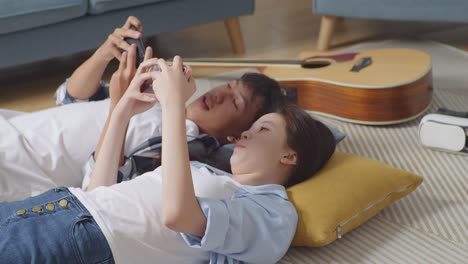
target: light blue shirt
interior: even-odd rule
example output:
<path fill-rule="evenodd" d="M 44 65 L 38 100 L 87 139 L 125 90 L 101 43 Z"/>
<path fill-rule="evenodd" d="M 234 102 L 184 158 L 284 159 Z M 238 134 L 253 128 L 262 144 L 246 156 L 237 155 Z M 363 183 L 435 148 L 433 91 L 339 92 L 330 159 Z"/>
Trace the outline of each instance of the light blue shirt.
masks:
<path fill-rule="evenodd" d="M 210 251 L 210 264 L 241 263 L 276 263 L 285 255 L 295 234 L 298 218 L 296 210 L 288 198 L 284 186 L 276 184 L 250 186 L 242 185 L 230 199 L 219 199 L 196 197 L 207 219 L 207 225 L 204 236 L 200 238 L 189 234 L 181 233 L 182 237 L 190 247 Z M 192 166 L 198 167 L 203 166 L 219 175 L 233 176 L 205 164 L 197 162 L 191 162 Z"/>

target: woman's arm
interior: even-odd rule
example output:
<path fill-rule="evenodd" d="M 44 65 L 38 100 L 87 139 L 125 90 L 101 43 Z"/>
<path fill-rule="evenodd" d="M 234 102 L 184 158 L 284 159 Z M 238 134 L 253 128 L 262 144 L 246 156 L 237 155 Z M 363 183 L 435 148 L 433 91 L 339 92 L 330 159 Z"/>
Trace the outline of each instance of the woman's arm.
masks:
<path fill-rule="evenodd" d="M 162 108 L 162 201 L 162 221 L 169 228 L 175 231 L 187 233 L 199 236 L 203 235 L 206 228 L 206 218 L 202 211 L 196 198 L 190 168 L 186 135 L 185 116 L 185 103 L 195 91 L 195 85 L 192 77 L 184 75 L 181 58 L 177 55 L 173 61 L 173 66 L 167 66 L 164 60 L 159 60 L 158 64 L 161 70 L 157 75 L 153 83 L 153 88 L 157 97 L 161 104 Z"/>
<path fill-rule="evenodd" d="M 154 94 L 144 93 L 141 91 L 141 87 L 145 81 L 152 78 L 152 72 L 145 72 L 147 68 L 144 63 L 142 63 L 128 88 L 113 110 L 108 120 L 106 130 L 102 132 L 99 155 L 96 161 L 87 190 L 90 191 L 99 186 L 108 186 L 116 184 L 119 165 L 120 160 L 127 127 L 131 117 L 137 114 L 147 110 L 155 104 L 156 98 Z"/>
<path fill-rule="evenodd" d="M 116 183 L 117 179 L 119 165 L 120 155 L 127 126 L 130 119 L 127 113 L 114 110 L 111 118 L 108 124 L 107 130 L 102 141 L 102 150 L 97 160 L 91 176 L 90 182 L 87 188 L 88 192 L 99 186 L 110 186 Z"/>
<path fill-rule="evenodd" d="M 123 53 L 120 61 L 118 70 L 113 74 L 110 83 L 110 105 L 109 114 L 106 121 L 105 125 L 98 142 L 94 155 L 94 159 L 97 160 L 104 138 L 105 133 L 108 129 L 109 123 L 114 109 L 127 89 L 131 80 L 132 80 L 135 74 L 136 47 L 135 45 L 131 45 L 128 53 L 126 52 Z M 122 144 L 120 153 L 119 164 L 120 166 L 123 165 L 124 159 L 124 154 L 125 136 L 122 140 Z M 152 57 L 152 47 L 147 47 L 145 53 L 144 62 Z M 128 122 L 125 130 L 126 131 L 128 127 Z"/>
<path fill-rule="evenodd" d="M 122 53 L 122 57 L 121 57 L 118 70 L 112 75 L 110 83 L 110 100 L 109 113 L 99 139 L 96 149 L 94 153 L 94 160 L 97 160 L 110 123 L 113 113 L 115 107 L 127 88 L 131 79 L 134 75 L 130 76 L 131 71 L 127 71 L 127 60 L 129 63 L 134 62 L 134 51 L 134 47 L 131 47 L 127 57 L 127 52 Z M 122 140 L 121 148 L 120 152 L 119 165 L 122 165 L 124 160 L 124 149 L 125 135 Z M 125 134 L 128 127 L 128 122 L 126 127 L 125 125 Z"/>
<path fill-rule="evenodd" d="M 206 226 L 206 218 L 201 209 L 195 196 L 188 155 L 185 121 L 185 102 L 175 100 L 162 110 L 162 172 L 163 182 L 162 186 L 163 222 L 169 228 L 175 231 L 193 234 L 199 236 L 203 236 Z"/>

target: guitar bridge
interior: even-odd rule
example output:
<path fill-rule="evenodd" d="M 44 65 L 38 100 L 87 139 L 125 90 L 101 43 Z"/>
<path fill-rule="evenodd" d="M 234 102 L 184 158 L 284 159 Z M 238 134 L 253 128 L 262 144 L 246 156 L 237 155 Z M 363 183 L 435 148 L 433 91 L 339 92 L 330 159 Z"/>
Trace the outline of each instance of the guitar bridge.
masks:
<path fill-rule="evenodd" d="M 353 66 L 351 70 L 350 71 L 354 72 L 358 72 L 364 68 L 372 64 L 372 58 L 370 57 L 363 57 L 357 62 Z"/>

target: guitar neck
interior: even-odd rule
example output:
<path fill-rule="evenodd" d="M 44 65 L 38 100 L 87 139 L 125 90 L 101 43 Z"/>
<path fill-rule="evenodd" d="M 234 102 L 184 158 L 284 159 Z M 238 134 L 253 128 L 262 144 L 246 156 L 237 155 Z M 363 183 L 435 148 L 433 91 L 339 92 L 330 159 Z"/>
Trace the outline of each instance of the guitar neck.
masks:
<path fill-rule="evenodd" d="M 247 68 L 252 67 L 254 68 L 272 66 L 297 66 L 301 64 L 302 60 L 265 60 L 243 59 L 184 59 L 184 63 L 191 66 L 204 67 L 216 67 L 239 68 Z"/>

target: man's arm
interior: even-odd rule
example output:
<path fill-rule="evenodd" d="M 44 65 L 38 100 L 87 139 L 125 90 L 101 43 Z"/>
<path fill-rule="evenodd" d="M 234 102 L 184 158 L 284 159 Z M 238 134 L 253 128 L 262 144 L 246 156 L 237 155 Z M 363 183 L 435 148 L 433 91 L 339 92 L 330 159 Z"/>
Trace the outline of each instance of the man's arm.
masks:
<path fill-rule="evenodd" d="M 77 99 L 82 100 L 86 99 L 94 95 L 97 91 L 99 86 L 99 82 L 101 79 L 105 69 L 109 62 L 104 60 L 95 52 L 92 56 L 77 68 L 73 73 L 68 82 L 67 88 L 67 92 L 73 97 Z"/>
<path fill-rule="evenodd" d="M 121 50 L 128 51 L 130 46 L 124 39 L 124 37 L 136 38 L 140 38 L 142 29 L 141 22 L 136 17 L 130 16 L 121 28 L 117 28 L 97 50 L 93 55 L 75 70 L 72 75 L 67 86 L 67 91 L 73 98 L 84 100 L 94 95 L 99 87 L 99 82 L 109 62 L 114 58 L 121 60 Z M 137 27 L 138 31 L 131 30 L 129 26 L 133 25 Z"/>

